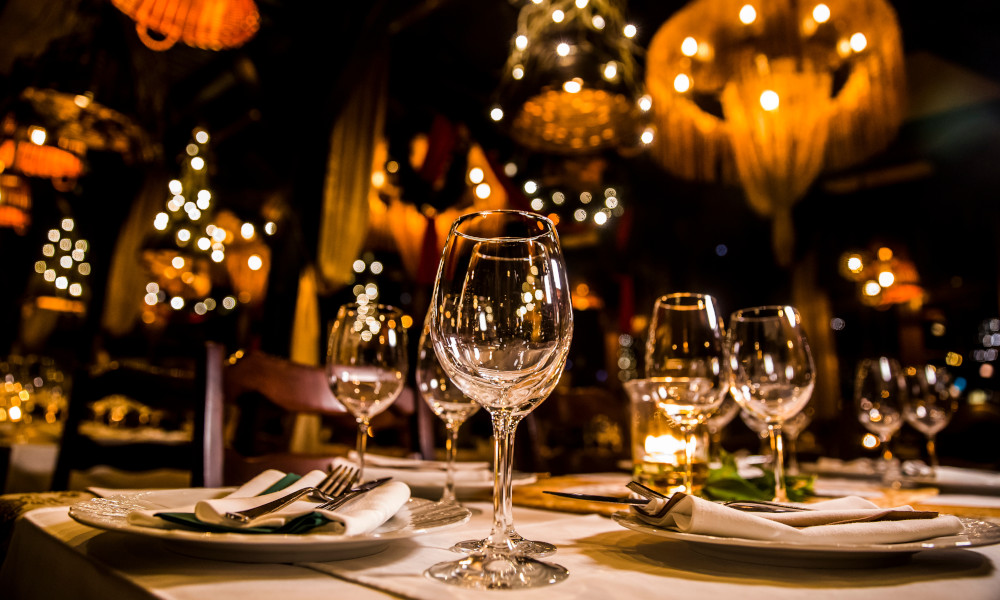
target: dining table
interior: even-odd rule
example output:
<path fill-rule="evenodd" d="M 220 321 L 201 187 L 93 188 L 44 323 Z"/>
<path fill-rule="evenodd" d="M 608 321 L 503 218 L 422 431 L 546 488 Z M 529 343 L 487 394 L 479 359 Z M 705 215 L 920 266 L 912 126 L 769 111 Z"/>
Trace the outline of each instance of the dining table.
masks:
<path fill-rule="evenodd" d="M 25 600 L 59 598 L 102 599 L 225 599 L 252 600 L 267 598 L 406 598 L 429 600 L 502 597 L 506 593 L 522 598 L 726 598 L 745 600 L 886 598 L 911 600 L 960 596 L 963 600 L 1000 599 L 1000 543 L 975 547 L 941 547 L 859 561 L 849 559 L 851 553 L 801 553 L 802 562 L 785 557 L 778 561 L 751 547 L 720 554 L 688 541 L 661 537 L 622 526 L 621 506 L 562 498 L 544 493 L 551 490 L 605 492 L 624 488 L 626 473 L 541 477 L 515 489 L 514 516 L 518 532 L 526 538 L 555 543 L 558 551 L 543 559 L 568 568 L 569 578 L 553 585 L 513 591 L 475 591 L 436 582 L 423 574 L 430 565 L 458 558 L 450 547 L 459 540 L 485 538 L 492 524 L 492 504 L 482 497 L 462 501 L 472 514 L 466 522 L 391 541 L 377 551 L 338 560 L 310 561 L 308 556 L 288 561 L 244 562 L 239 554 L 201 558 L 152 538 L 89 526 L 73 519 L 67 505 L 41 506 L 18 516 L 0 574 L 0 596 Z M 898 491 L 857 487 L 856 481 L 819 478 L 831 492 L 866 494 L 880 504 L 908 501 L 914 508 L 947 512 L 1000 525 L 1000 495 L 951 495 L 929 487 Z M 104 495 L 142 493 L 138 490 L 93 489 L 89 494 L 69 498 L 73 503 Z"/>

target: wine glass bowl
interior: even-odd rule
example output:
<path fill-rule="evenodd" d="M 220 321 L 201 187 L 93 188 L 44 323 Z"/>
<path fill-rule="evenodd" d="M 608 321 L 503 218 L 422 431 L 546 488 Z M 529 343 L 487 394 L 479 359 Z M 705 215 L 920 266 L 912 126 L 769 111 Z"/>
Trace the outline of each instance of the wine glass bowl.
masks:
<path fill-rule="evenodd" d="M 865 429 L 877 436 L 882 447 L 882 460 L 879 466 L 885 484 L 896 486 L 900 484 L 901 477 L 898 462 L 893 456 L 890 446 L 891 439 L 904 423 L 904 407 L 908 392 L 903 370 L 896 359 L 884 356 L 864 359 L 859 363 L 855 378 L 854 396 L 858 419 Z"/>
<path fill-rule="evenodd" d="M 811 351 L 803 329 L 801 316 L 795 308 L 790 306 L 761 306 L 738 310 L 731 315 L 728 339 L 735 397 L 742 407 L 753 416 L 767 424 L 773 457 L 776 501 L 788 501 L 785 485 L 783 423 L 803 410 L 810 400 L 815 383 L 815 368 Z"/>
<path fill-rule="evenodd" d="M 366 448 L 371 419 L 385 410 L 394 402 L 403 389 L 408 368 L 406 332 L 402 310 L 387 305 L 350 303 L 340 307 L 329 334 L 326 368 L 329 384 L 334 395 L 356 419 L 358 425 L 357 448 L 359 467 L 358 481 L 363 481 Z"/>
<path fill-rule="evenodd" d="M 446 481 L 439 502 L 443 504 L 458 504 L 455 489 L 455 462 L 459 429 L 466 420 L 479 410 L 480 406 L 476 403 L 452 382 L 442 367 L 434 351 L 429 329 L 431 320 L 427 319 L 420 338 L 415 376 L 418 390 L 421 396 L 433 413 L 444 422 L 446 431 Z"/>
<path fill-rule="evenodd" d="M 517 423 L 547 396 L 564 367 L 572 335 L 572 307 L 563 257 L 556 230 L 550 220 L 537 214 L 508 210 L 471 213 L 454 221 L 446 241 L 432 297 L 430 313 L 430 337 L 439 362 L 453 383 L 490 413 L 493 426 L 494 450 L 494 505 L 493 526 L 481 549 L 459 560 L 432 565 L 425 576 L 448 584 L 475 589 L 505 589 L 538 587 L 561 581 L 569 575 L 565 568 L 532 558 L 518 550 L 513 527 L 511 488 L 513 441 Z"/>
<path fill-rule="evenodd" d="M 927 439 L 926 446 L 931 469 L 936 469 L 939 465 L 936 449 L 935 439 L 938 432 L 948 425 L 957 408 L 957 399 L 952 392 L 951 377 L 947 370 L 930 364 L 906 367 L 904 375 L 908 390 L 903 405 L 904 420 L 924 435 Z"/>

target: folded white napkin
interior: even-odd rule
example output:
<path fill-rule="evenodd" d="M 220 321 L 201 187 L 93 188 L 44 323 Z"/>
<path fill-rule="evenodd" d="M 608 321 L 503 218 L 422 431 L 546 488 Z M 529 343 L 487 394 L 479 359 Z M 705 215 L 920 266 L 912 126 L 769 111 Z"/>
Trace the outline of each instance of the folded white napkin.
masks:
<path fill-rule="evenodd" d="M 942 485 L 965 486 L 976 486 L 991 487 L 1000 489 L 1000 473 L 974 469 L 940 466 L 934 470 L 933 475 L 934 481 Z"/>
<path fill-rule="evenodd" d="M 632 509 L 636 516 L 647 523 L 680 532 L 734 538 L 816 544 L 874 544 L 907 542 L 960 533 L 964 528 L 955 516 L 939 515 L 929 518 L 933 513 L 921 513 L 908 506 L 884 509 L 860 497 L 848 497 L 805 505 L 812 510 L 780 513 L 746 512 L 694 496 L 676 493 L 667 501 L 655 501 L 658 505 Z"/>
<path fill-rule="evenodd" d="M 347 535 L 361 535 L 373 531 L 398 512 L 410 497 L 409 487 L 402 482 L 390 481 L 364 494 L 335 510 L 316 510 L 323 502 L 306 499 L 299 500 L 280 510 L 261 516 L 245 524 L 240 524 L 225 517 L 226 512 L 235 512 L 248 509 L 281 497 L 305 486 L 296 485 L 280 491 L 252 498 L 224 498 L 197 502 L 194 512 L 198 519 L 204 522 L 238 529 L 244 527 L 279 527 L 294 519 L 314 512 L 326 518 L 330 523 L 312 529 L 313 532 L 332 533 Z M 320 472 L 320 478 L 305 485 L 313 485 L 322 479 L 324 473 Z M 312 473 L 299 480 L 307 480 Z"/>
<path fill-rule="evenodd" d="M 194 512 L 195 504 L 176 506 L 153 505 L 149 508 L 130 511 L 127 518 L 130 524 L 148 527 L 167 528 L 174 528 L 174 526 L 156 516 L 156 513 L 168 510 L 175 512 Z M 248 498 L 257 496 L 282 479 L 286 474 L 278 470 L 268 469 L 253 478 L 249 481 L 224 497 L 229 498 Z M 302 481 L 301 478 L 296 484 Z"/>
<path fill-rule="evenodd" d="M 391 481 L 362 495 L 334 511 L 315 509 L 322 502 L 302 499 L 280 510 L 263 516 L 244 524 L 226 518 L 224 513 L 239 511 L 261 505 L 300 489 L 317 485 L 327 475 L 323 471 L 315 470 L 308 473 L 290 485 L 280 490 L 262 495 L 258 495 L 282 479 L 286 475 L 280 471 L 266 470 L 233 492 L 221 498 L 202 500 L 192 505 L 180 506 L 159 506 L 131 511 L 128 516 L 128 523 L 149 527 L 174 528 L 174 525 L 155 515 L 162 512 L 194 513 L 197 518 L 206 523 L 237 529 L 248 527 L 279 527 L 298 517 L 314 512 L 325 517 L 329 522 L 310 531 L 348 535 L 360 535 L 371 532 L 397 513 L 410 497 L 410 490 L 404 483 Z"/>

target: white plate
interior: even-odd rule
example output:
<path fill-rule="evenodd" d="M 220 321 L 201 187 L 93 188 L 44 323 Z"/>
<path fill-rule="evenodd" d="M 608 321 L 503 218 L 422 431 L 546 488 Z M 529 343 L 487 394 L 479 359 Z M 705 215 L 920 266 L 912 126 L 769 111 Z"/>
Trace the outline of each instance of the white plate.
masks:
<path fill-rule="evenodd" d="M 439 507 L 429 500 L 411 498 L 398 513 L 370 534 L 351 536 L 315 533 L 293 534 L 210 533 L 181 529 L 163 529 L 129 524 L 126 517 L 131 510 L 157 508 L 167 509 L 191 505 L 200 500 L 221 497 L 232 489 L 191 488 L 187 489 L 150 491 L 137 494 L 92 499 L 70 506 L 69 515 L 79 522 L 93 527 L 161 540 L 167 547 L 179 553 L 205 558 L 242 562 L 318 562 L 366 556 L 379 552 L 392 541 L 432 532 L 465 523 L 472 516 L 468 509 L 461 507 Z"/>
<path fill-rule="evenodd" d="M 438 470 L 378 467 L 365 465 L 365 478 L 391 477 L 397 481 L 402 481 L 410 487 L 414 496 L 436 500 L 441 496 L 446 479 L 446 472 Z M 468 470 L 457 470 L 455 474 L 455 494 L 460 499 L 471 499 L 479 497 L 489 497 L 493 488 L 493 470 Z M 534 473 L 513 472 L 511 485 L 515 486 L 530 484 L 538 480 Z"/>
<path fill-rule="evenodd" d="M 820 568 L 849 568 L 883 566 L 905 562 L 914 554 L 926 550 L 964 548 L 1000 543 L 1000 525 L 967 518 L 960 518 L 965 528 L 962 534 L 933 538 L 916 542 L 885 544 L 800 544 L 785 542 L 722 537 L 671 531 L 647 524 L 628 512 L 622 511 L 613 515 L 613 519 L 625 528 L 670 540 L 682 541 L 691 544 L 698 553 L 711 557 L 760 564 Z"/>

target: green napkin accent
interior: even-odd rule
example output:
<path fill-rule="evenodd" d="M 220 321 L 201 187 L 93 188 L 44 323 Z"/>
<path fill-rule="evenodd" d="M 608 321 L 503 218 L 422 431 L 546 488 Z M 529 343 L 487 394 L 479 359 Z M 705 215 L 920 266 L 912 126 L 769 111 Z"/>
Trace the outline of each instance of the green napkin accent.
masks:
<path fill-rule="evenodd" d="M 773 470 L 765 469 L 763 476 L 747 479 L 739 475 L 734 455 L 723 452 L 721 456 L 721 466 L 716 469 L 711 469 L 701 494 L 712 500 L 722 501 L 743 500 L 771 500 L 773 497 L 775 482 Z M 802 501 L 815 495 L 813 487 L 815 475 L 802 475 L 796 476 L 786 475 L 785 480 L 787 493 L 790 501 Z"/>
<path fill-rule="evenodd" d="M 316 513 L 305 514 L 290 521 L 279 527 L 228 527 L 201 521 L 191 512 L 160 512 L 155 515 L 172 523 L 178 524 L 199 531 L 226 533 L 235 532 L 257 534 L 297 534 L 306 533 L 314 528 L 329 523 L 328 519 Z M 300 475 L 290 473 L 258 495 L 263 495 L 284 489 L 300 479 Z"/>

